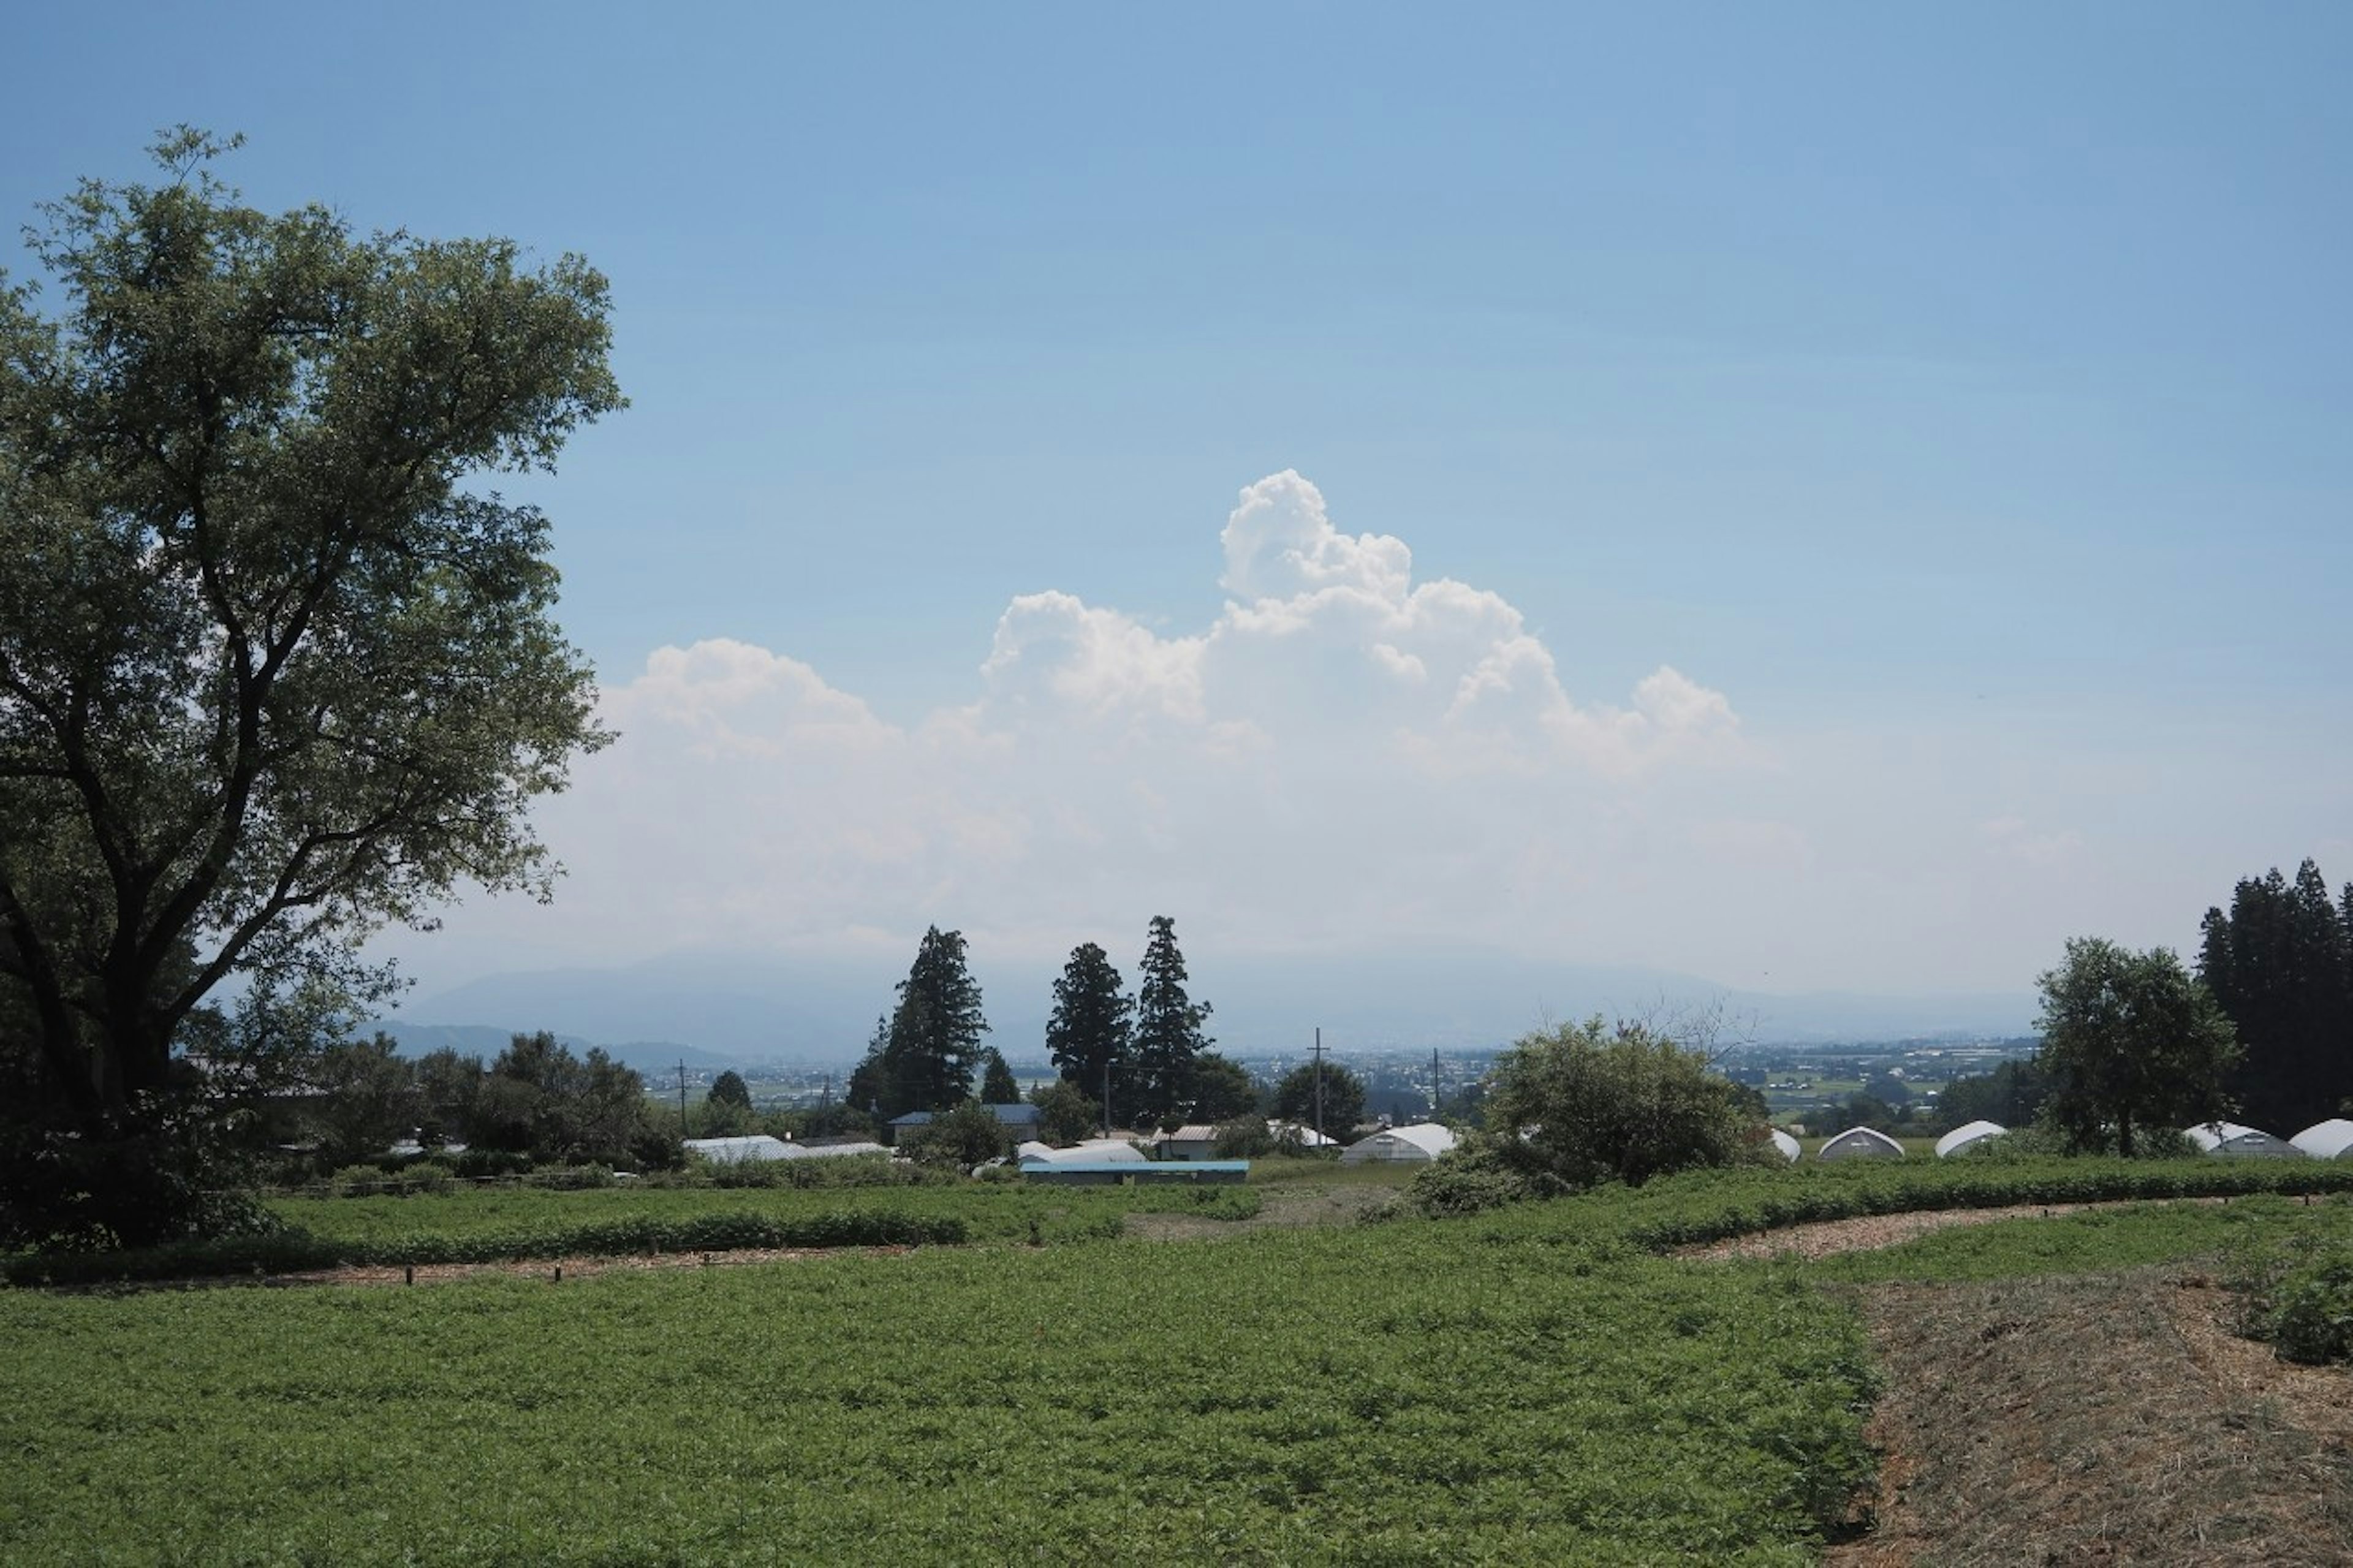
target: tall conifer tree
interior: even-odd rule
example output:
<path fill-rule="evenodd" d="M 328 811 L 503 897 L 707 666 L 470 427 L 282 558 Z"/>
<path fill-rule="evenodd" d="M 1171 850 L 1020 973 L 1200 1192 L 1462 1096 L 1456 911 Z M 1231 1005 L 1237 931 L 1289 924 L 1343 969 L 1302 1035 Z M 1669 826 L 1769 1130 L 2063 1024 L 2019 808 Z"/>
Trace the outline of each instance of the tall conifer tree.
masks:
<path fill-rule="evenodd" d="M 1092 1097 L 1103 1094 L 1106 1067 L 1122 1060 L 1129 1048 L 1133 1003 L 1126 994 L 1124 980 L 1102 946 L 1090 942 L 1074 948 L 1062 973 L 1053 985 L 1054 1006 L 1045 1037 L 1050 1054 L 1064 1079 Z"/>
<path fill-rule="evenodd" d="M 1190 1094 L 1195 1057 L 1215 1042 L 1201 1028 L 1212 1011 L 1209 1004 L 1191 1002 L 1185 986 L 1189 974 L 1175 937 L 1173 917 L 1156 916 L 1151 921 L 1146 950 L 1142 962 L 1135 1011 L 1134 1097 L 1139 1121 L 1165 1118 L 1184 1109 Z"/>

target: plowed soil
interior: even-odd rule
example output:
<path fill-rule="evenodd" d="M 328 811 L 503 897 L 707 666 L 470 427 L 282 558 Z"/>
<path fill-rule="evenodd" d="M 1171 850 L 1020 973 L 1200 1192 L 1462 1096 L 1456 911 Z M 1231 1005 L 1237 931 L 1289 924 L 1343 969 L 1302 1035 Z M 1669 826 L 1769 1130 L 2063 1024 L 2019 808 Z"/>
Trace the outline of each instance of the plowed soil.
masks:
<path fill-rule="evenodd" d="M 1832 1549 L 1827 1561 L 1848 1568 L 1891 1568 L 1903 1564 L 2246 1563 L 2339 1565 L 2353 1563 L 2353 1370 L 2291 1366 L 2228 1330 L 2232 1298 L 2202 1274 L 2177 1267 L 1965 1285 L 1892 1285 L 1858 1291 L 1889 1381 L 1870 1428 L 1884 1458 L 1877 1495 L 1858 1505 L 1859 1540 Z"/>

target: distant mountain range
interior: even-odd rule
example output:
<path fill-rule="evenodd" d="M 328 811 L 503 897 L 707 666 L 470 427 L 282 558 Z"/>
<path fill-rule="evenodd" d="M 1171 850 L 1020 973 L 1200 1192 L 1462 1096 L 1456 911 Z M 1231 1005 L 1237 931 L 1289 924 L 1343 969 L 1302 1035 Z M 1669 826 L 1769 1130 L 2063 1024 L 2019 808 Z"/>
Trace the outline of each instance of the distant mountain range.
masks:
<path fill-rule="evenodd" d="M 506 1047 L 514 1034 L 534 1031 L 485 1025 L 434 1025 L 386 1019 L 372 1026 L 395 1038 L 400 1056 L 415 1058 L 446 1047 L 490 1062 Z M 617 1060 L 649 1075 L 683 1065 L 692 1071 L 712 1072 L 743 1065 L 747 1058 L 663 1041 L 612 1043 L 559 1032 L 558 1041 L 581 1055 L 593 1047 L 602 1047 Z"/>
<path fill-rule="evenodd" d="M 1731 989 L 1672 972 L 1544 963 L 1488 950 L 1419 948 L 1348 954 L 1189 955 L 1191 995 L 1216 1007 L 1208 1027 L 1224 1051 L 1249 1057 L 1303 1054 L 1320 1026 L 1326 1047 L 1347 1052 L 1480 1047 L 1504 1044 L 1546 1022 L 1573 1021 L 1597 1012 L 1615 1019 L 1718 1008 L 1723 1040 L 1825 1044 L 1951 1036 L 2003 1037 L 2028 1033 L 2036 1006 L 2030 993 L 1886 995 L 1839 993 L 1780 994 Z M 410 1001 L 385 1027 L 416 1054 L 448 1045 L 489 1058 L 515 1032 L 548 1028 L 581 1049 L 593 1041 L 643 1071 L 685 1064 L 702 1071 L 754 1061 L 829 1066 L 855 1061 L 893 1000 L 903 964 L 704 952 L 668 955 L 621 968 L 503 973 Z M 1015 967 L 975 962 L 995 1045 L 1010 1058 L 1039 1058 L 1059 963 Z"/>

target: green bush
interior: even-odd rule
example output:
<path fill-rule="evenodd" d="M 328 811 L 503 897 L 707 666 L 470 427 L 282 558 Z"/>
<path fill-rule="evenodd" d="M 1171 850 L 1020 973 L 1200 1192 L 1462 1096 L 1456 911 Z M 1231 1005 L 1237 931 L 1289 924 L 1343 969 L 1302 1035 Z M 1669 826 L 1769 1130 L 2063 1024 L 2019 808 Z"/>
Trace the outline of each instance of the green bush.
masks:
<path fill-rule="evenodd" d="M 1494 1139 L 1474 1138 L 1415 1173 L 1403 1193 L 1403 1206 L 1431 1219 L 1461 1217 L 1544 1195 L 1548 1187 L 1553 1193 L 1565 1190 L 1557 1182 L 1545 1184 L 1541 1177 L 1508 1156 Z"/>
<path fill-rule="evenodd" d="M 2323 1254 L 2288 1270 L 2276 1286 L 2267 1321 L 2268 1336 L 2283 1360 L 2316 1364 L 2353 1360 L 2353 1249 L 2341 1248 Z"/>

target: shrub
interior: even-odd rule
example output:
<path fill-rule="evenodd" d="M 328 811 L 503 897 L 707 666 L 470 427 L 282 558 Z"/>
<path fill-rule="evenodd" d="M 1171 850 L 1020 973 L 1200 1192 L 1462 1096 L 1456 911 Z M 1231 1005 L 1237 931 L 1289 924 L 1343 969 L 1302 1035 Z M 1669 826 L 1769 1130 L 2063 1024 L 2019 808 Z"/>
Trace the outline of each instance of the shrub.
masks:
<path fill-rule="evenodd" d="M 2288 1361 L 2309 1363 L 2353 1361 L 2353 1249 L 2341 1248 L 2321 1254 L 2288 1270 L 2275 1286 L 2265 1328 L 2278 1355 Z"/>
<path fill-rule="evenodd" d="M 1497 1140 L 1483 1138 L 1468 1141 L 1435 1162 L 1415 1172 L 1402 1197 L 1405 1205 L 1430 1218 L 1461 1217 L 1561 1190 L 1561 1185 L 1509 1156 Z"/>
<path fill-rule="evenodd" d="M 1752 1121 L 1736 1104 L 1735 1086 L 1710 1071 L 1705 1057 L 1635 1025 L 1621 1024 L 1611 1032 L 1598 1016 L 1586 1023 L 1527 1036 L 1497 1061 L 1485 1107 L 1488 1124 L 1504 1135 L 1504 1158 L 1527 1171 L 1581 1190 L 1615 1181 L 1633 1187 L 1670 1171 L 1744 1163 L 1755 1151 Z"/>

